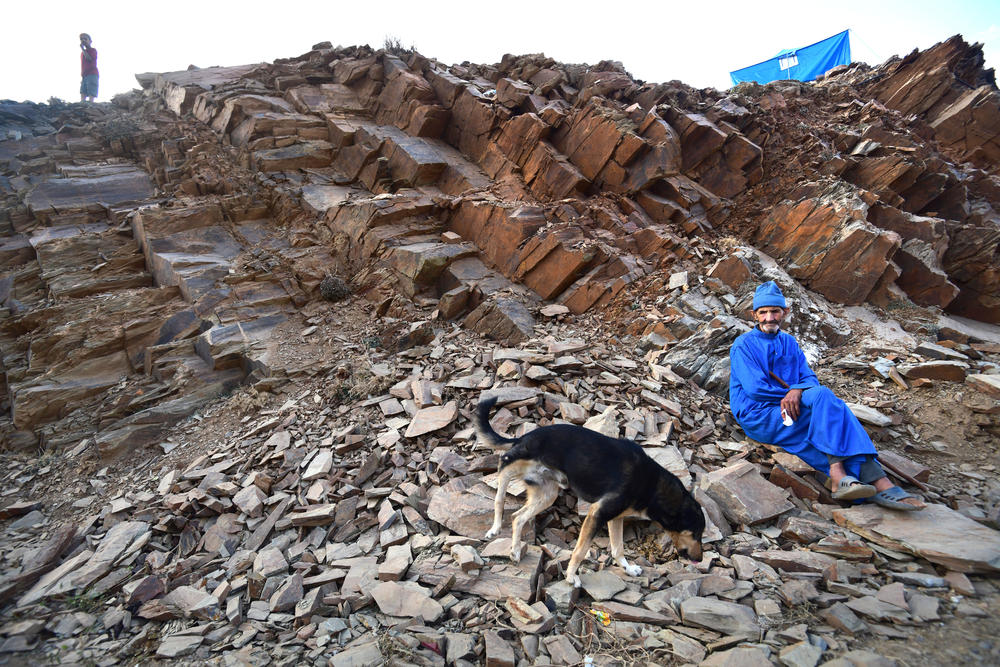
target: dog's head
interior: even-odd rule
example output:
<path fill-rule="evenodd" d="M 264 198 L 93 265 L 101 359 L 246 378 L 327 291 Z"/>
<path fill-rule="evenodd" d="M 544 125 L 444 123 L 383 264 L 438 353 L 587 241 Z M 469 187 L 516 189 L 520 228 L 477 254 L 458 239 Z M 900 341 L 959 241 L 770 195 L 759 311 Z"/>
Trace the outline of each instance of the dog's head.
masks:
<path fill-rule="evenodd" d="M 660 522 L 672 541 L 678 555 L 696 562 L 702 559 L 702 540 L 706 524 L 702 508 L 689 492 L 684 491 L 682 496 L 679 500 L 679 506 L 672 509 L 667 516 Z"/>
<path fill-rule="evenodd" d="M 702 540 L 704 529 L 704 518 L 698 509 L 698 525 L 690 524 L 694 527 L 684 529 L 677 531 L 667 529 L 665 532 L 669 535 L 679 556 L 686 558 L 694 562 L 699 562 L 702 558 Z"/>

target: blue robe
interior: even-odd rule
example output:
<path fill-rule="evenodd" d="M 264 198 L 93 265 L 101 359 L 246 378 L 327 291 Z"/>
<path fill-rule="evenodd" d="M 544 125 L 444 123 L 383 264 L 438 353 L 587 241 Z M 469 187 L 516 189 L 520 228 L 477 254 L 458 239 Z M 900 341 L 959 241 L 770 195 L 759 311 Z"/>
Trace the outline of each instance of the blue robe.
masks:
<path fill-rule="evenodd" d="M 793 336 L 784 332 L 769 334 L 755 328 L 735 339 L 730 351 L 730 403 L 732 413 L 747 435 L 755 440 L 780 447 L 798 456 L 819 471 L 829 474 L 829 455 L 847 458 L 843 461 L 847 474 L 857 477 L 863 461 L 878 454 L 866 431 L 844 402 L 820 384 Z M 769 374 L 775 375 L 793 388 L 803 389 L 800 406 L 800 417 L 790 426 L 783 426 L 780 403 L 788 391 Z"/>

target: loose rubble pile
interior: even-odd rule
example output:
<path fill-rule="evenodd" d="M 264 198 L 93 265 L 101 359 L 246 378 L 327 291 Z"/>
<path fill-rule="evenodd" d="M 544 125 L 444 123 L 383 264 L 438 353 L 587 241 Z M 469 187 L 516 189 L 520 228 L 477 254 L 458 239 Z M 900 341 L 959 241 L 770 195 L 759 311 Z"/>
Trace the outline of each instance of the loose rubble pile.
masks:
<path fill-rule="evenodd" d="M 0 338 L 4 384 L 3 460 L 0 659 L 110 664 L 174 660 L 196 664 L 550 664 L 861 665 L 996 662 L 1000 508 L 996 442 L 1000 424 L 998 272 L 997 90 L 979 50 L 955 39 L 874 69 L 856 64 L 812 84 L 743 85 L 728 94 L 634 81 L 618 63 L 563 65 L 541 56 L 506 57 L 496 65 L 445 66 L 416 54 L 318 45 L 301 57 L 259 65 L 138 76 L 146 90 L 97 107 L 0 104 L 3 217 Z M 634 440 L 693 489 L 709 520 L 704 559 L 684 563 L 644 521 L 627 524 L 625 547 L 644 572 L 633 578 L 612 563 L 601 535 L 575 590 L 562 577 L 584 508 L 568 493 L 538 519 L 521 562 L 509 561 L 509 517 L 524 489 L 512 489 L 503 535 L 488 542 L 498 454 L 475 443 L 471 417 L 478 399 L 497 396 L 496 429 L 513 434 L 561 420 Z M 752 286 L 778 279 L 796 307 L 790 324 L 819 372 L 868 427 L 893 478 L 930 501 L 924 512 L 905 515 L 833 502 L 820 476 L 795 457 L 746 439 L 727 411 L 728 347 L 744 331 Z M 958 637 L 973 623 L 972 640 L 914 646 L 942 625 Z"/>
<path fill-rule="evenodd" d="M 598 319 L 588 331 L 556 318 L 523 345 L 507 349 L 454 326 L 435 325 L 425 343 L 395 353 L 399 343 L 385 336 L 362 356 L 360 346 L 324 378 L 295 378 L 279 395 L 260 394 L 262 405 L 221 404 L 190 422 L 150 462 L 126 474 L 127 483 L 108 488 L 106 468 L 92 476 L 89 495 L 64 509 L 85 515 L 61 525 L 45 503 L 22 502 L 6 508 L 3 651 L 102 664 L 158 657 L 241 664 L 380 664 L 384 659 L 406 664 L 578 664 L 586 655 L 599 662 L 787 664 L 880 664 L 873 653 L 851 646 L 869 636 L 910 639 L 922 626 L 947 618 L 982 618 L 998 596 L 987 575 L 1000 569 L 1000 533 L 995 532 L 1000 496 L 995 477 L 977 499 L 939 489 L 927 468 L 887 449 L 884 461 L 908 485 L 919 485 L 933 504 L 918 515 L 896 515 L 871 506 L 838 507 L 800 459 L 743 439 L 721 400 L 661 364 L 668 350 L 608 343 Z M 499 539 L 482 541 L 491 519 L 498 454 L 475 443 L 470 415 L 478 398 L 496 395 L 503 406 L 493 425 L 512 434 L 560 420 L 639 440 L 656 460 L 690 484 L 695 472 L 695 492 L 710 521 L 704 560 L 693 565 L 678 560 L 643 521 L 627 525 L 627 550 L 644 569 L 641 577 L 629 577 L 607 557 L 605 536 L 585 565 L 582 589 L 572 589 L 562 577 L 582 514 L 569 493 L 536 522 L 534 543 L 517 565 L 509 562 L 509 514 Z M 878 438 L 914 427 L 892 411 L 892 402 L 861 399 L 854 408 Z M 313 337 L 349 331 L 352 311 L 365 305 L 357 300 L 316 310 Z M 877 378 L 887 364 L 843 358 L 825 367 L 825 377 L 845 369 Z M 29 491 L 44 483 L 47 470 L 13 468 L 3 485 Z M 661 307 L 702 291 L 678 288 L 660 298 Z M 358 385 L 379 388 L 369 397 L 349 400 Z M 986 358 L 996 358 L 997 345 L 975 344 Z M 212 419 L 228 413 L 224 436 Z M 885 392 L 901 397 L 902 386 L 891 382 Z M 923 343 L 922 354 L 947 347 Z"/>

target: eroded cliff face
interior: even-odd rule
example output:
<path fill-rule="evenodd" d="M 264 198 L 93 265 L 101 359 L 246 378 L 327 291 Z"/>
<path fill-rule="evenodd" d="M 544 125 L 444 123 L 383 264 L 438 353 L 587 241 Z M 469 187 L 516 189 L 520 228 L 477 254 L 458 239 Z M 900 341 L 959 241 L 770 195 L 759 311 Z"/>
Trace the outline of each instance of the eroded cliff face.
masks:
<path fill-rule="evenodd" d="M 836 303 L 889 305 L 909 301 L 990 322 L 1000 322 L 996 154 L 998 94 L 979 50 L 957 38 L 873 69 L 858 64 L 832 72 L 815 84 L 742 85 L 726 93 L 634 81 L 617 62 L 569 66 L 538 56 L 508 56 L 495 65 L 446 66 L 413 53 L 319 45 L 302 56 L 269 64 L 138 75 L 145 92 L 95 107 L 5 105 L 3 278 L 5 403 L 11 443 L 59 445 L 93 434 L 106 457 L 156 439 L 162 428 L 239 383 L 282 373 L 270 363 L 280 339 L 273 332 L 318 295 L 324 276 L 344 277 L 384 315 L 404 303 L 437 303 L 437 315 L 512 344 L 530 338 L 540 301 L 552 301 L 577 314 L 604 307 L 626 288 L 664 271 L 705 271 L 721 251 L 716 240 L 727 232 L 760 247 L 805 287 Z M 700 326 L 677 315 L 671 327 L 682 338 Z"/>

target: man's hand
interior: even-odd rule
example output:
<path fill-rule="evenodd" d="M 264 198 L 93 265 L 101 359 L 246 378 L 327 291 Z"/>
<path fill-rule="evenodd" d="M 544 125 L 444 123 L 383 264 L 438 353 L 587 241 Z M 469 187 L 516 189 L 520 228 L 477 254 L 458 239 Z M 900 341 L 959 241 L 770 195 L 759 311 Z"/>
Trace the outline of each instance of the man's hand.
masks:
<path fill-rule="evenodd" d="M 793 421 L 798 419 L 800 412 L 800 403 L 803 389 L 790 389 L 780 403 L 782 409 Z"/>

